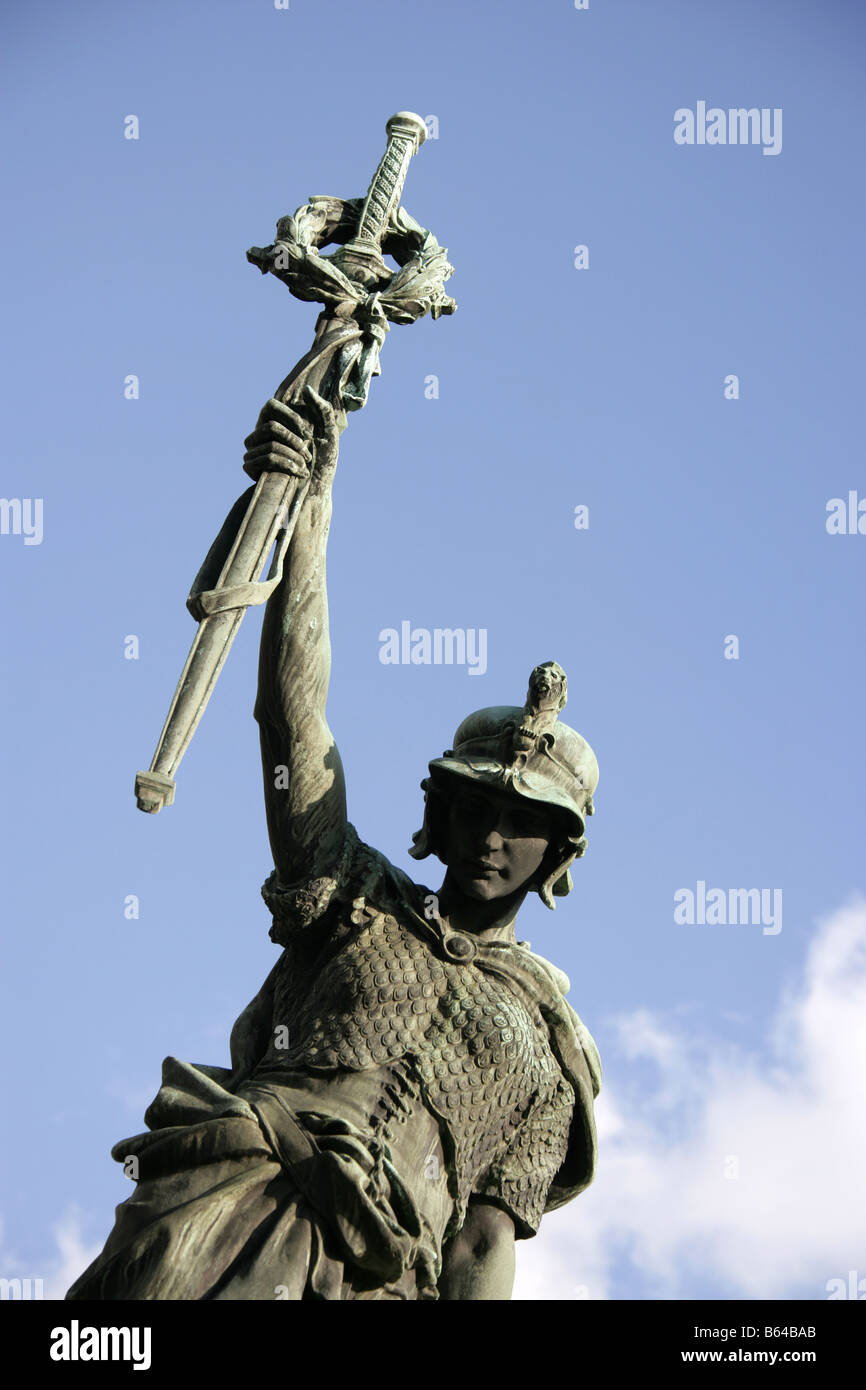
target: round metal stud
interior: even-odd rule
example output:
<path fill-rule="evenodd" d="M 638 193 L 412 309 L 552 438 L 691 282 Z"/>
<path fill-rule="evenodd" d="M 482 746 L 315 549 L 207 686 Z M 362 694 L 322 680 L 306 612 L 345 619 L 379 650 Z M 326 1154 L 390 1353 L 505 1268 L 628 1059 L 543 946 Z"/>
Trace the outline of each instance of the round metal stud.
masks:
<path fill-rule="evenodd" d="M 449 958 L 459 963 L 467 963 L 475 957 L 477 950 L 476 943 L 470 938 L 462 934 L 454 933 L 443 938 L 443 950 Z"/>

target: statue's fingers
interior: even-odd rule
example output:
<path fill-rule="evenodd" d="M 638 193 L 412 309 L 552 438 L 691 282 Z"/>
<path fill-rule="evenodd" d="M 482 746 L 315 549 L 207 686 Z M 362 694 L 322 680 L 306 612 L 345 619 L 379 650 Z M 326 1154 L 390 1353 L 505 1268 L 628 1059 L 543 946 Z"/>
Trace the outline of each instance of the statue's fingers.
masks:
<path fill-rule="evenodd" d="M 308 461 L 312 460 L 313 452 L 312 445 L 306 441 L 312 439 L 312 430 L 306 437 L 299 435 L 294 429 L 289 428 L 275 420 L 271 420 L 267 428 L 267 432 L 273 440 L 291 449 L 300 454 Z"/>
<path fill-rule="evenodd" d="M 314 430 L 314 425 L 306 416 L 291 407 L 277 401 L 278 409 L 274 412 L 274 417 L 277 422 L 294 431 L 302 438 L 311 440 Z"/>
<path fill-rule="evenodd" d="M 303 439 L 311 439 L 313 432 L 313 424 L 306 418 L 291 407 L 275 398 L 271 398 L 264 406 L 259 418 L 259 426 L 272 422 L 276 423 L 296 434 Z"/>
<path fill-rule="evenodd" d="M 278 471 L 285 471 L 300 476 L 309 476 L 309 463 L 297 451 L 272 442 L 267 442 L 252 446 L 244 454 L 244 464 L 255 465 L 263 469 L 272 466 Z"/>
<path fill-rule="evenodd" d="M 244 447 L 248 450 L 270 442 L 271 438 L 270 431 L 267 426 L 258 427 L 244 439 Z"/>
<path fill-rule="evenodd" d="M 249 449 L 262 446 L 269 447 L 273 445 L 287 448 L 311 463 L 313 455 L 313 447 L 293 431 L 272 420 L 260 426 L 244 440 L 245 448 Z"/>
<path fill-rule="evenodd" d="M 288 445 L 269 438 L 265 439 L 250 437 L 245 453 L 255 457 L 260 457 L 267 454 L 272 454 L 276 457 L 286 457 L 308 466 L 308 452 L 305 448 L 303 452 Z"/>

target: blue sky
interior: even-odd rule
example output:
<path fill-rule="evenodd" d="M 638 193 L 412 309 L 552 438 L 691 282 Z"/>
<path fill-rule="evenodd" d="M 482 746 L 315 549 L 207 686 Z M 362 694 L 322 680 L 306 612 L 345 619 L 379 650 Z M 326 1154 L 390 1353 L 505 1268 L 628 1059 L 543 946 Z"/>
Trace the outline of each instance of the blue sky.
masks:
<path fill-rule="evenodd" d="M 606 1070 L 599 1183 L 521 1249 L 523 1296 L 668 1297 L 824 1297 L 827 1280 L 866 1266 L 865 1218 L 850 1215 L 866 1141 L 844 1059 L 862 1055 L 865 942 L 861 618 L 866 535 L 828 535 L 827 502 L 866 492 L 862 447 L 862 11 L 848 2 L 676 3 L 405 4 L 254 0 L 121 5 L 8 7 L 3 115 L 7 127 L 3 498 L 43 499 L 42 543 L 3 533 L 4 1007 L 7 1103 L 19 1140 L 4 1149 L 1 1272 L 64 1282 L 103 1241 L 127 1184 L 107 1149 L 140 1128 L 165 1055 L 222 1064 L 231 1024 L 275 959 L 258 885 L 270 870 L 253 711 L 259 614 L 249 614 L 179 776 L 176 805 L 154 818 L 135 812 L 133 774 L 148 763 L 194 629 L 183 599 L 226 510 L 245 486 L 241 446 L 264 401 L 310 343 L 316 313 L 244 261 L 311 194 L 361 195 L 384 147 L 384 119 L 407 108 L 439 122 L 409 170 L 403 205 L 450 250 L 457 316 L 391 329 L 368 404 L 343 437 L 329 554 L 333 670 L 329 716 L 347 771 L 350 814 L 362 836 L 436 888 L 440 867 L 406 856 L 422 810 L 418 782 L 470 709 L 522 701 L 530 668 L 553 658 L 569 673 L 568 721 L 593 744 L 601 769 L 589 850 L 555 915 L 528 902 L 518 932 L 571 976 L 573 1002 L 598 1040 Z M 485 628 L 488 668 L 382 665 L 378 633 L 407 619 L 415 627 Z M 696 105 L 782 109 L 782 148 L 675 144 L 673 113 Z M 782 890 L 782 929 L 675 923 L 674 894 L 698 886 Z M 780 1105 L 789 1129 L 838 1128 L 833 1160 L 778 1155 L 772 1132 L 749 1120 Z M 762 1286 L 727 1247 L 757 1222 Z M 647 1176 L 616 1230 L 612 1211 L 635 1170 Z M 668 1243 L 646 1227 L 648 1204 L 668 1215 Z M 782 1217 L 773 1224 L 762 1184 L 771 1170 Z M 718 1258 L 694 1262 L 711 1229 Z M 815 1181 L 836 1203 L 816 1214 Z M 139 400 L 123 398 L 127 375 L 140 378 Z M 123 138 L 127 115 L 139 117 L 140 139 Z M 589 529 L 574 528 L 576 506 L 589 507 Z M 719 1175 L 748 1150 L 737 1178 Z"/>

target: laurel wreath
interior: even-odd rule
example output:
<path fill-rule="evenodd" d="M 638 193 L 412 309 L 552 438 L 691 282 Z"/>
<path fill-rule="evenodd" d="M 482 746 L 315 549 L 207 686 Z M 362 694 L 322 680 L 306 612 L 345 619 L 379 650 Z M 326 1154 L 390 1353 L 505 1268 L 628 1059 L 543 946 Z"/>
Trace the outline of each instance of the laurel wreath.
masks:
<path fill-rule="evenodd" d="M 349 278 L 330 256 L 320 254 L 320 248 L 332 244 L 344 244 L 355 235 L 364 199 L 359 198 L 344 200 L 331 197 L 314 197 L 292 215 L 279 219 L 275 242 L 266 248 L 254 247 L 247 251 L 247 259 L 264 273 L 271 273 L 284 282 L 295 297 L 332 307 L 348 302 L 362 306 L 371 300 L 370 290 Z M 447 250 L 400 206 L 390 219 L 381 243 L 382 254 L 392 256 L 400 269 L 372 296 L 388 320 L 398 324 L 410 324 L 429 312 L 434 319 L 456 311 L 456 301 L 445 293 L 443 286 L 454 270 L 447 260 Z"/>

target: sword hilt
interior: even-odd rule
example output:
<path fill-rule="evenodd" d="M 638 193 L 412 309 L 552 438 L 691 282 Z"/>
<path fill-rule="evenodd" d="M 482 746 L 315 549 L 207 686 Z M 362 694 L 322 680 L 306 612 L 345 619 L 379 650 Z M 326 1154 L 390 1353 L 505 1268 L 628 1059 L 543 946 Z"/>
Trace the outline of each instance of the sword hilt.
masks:
<path fill-rule="evenodd" d="M 370 184 L 361 212 L 356 235 L 336 252 L 332 258 L 342 271 L 352 279 L 368 286 L 373 286 L 382 279 L 389 279 L 391 274 L 382 257 L 380 245 L 391 216 L 399 203 L 410 161 L 427 137 L 426 125 L 421 117 L 411 112 L 398 112 L 386 122 L 388 145 Z"/>

